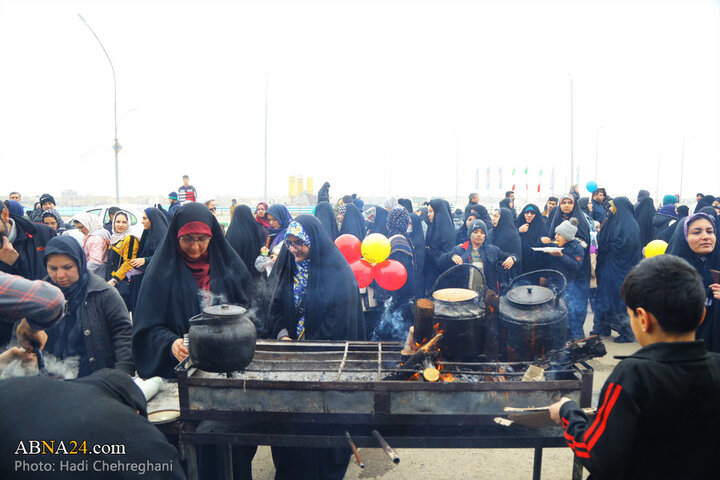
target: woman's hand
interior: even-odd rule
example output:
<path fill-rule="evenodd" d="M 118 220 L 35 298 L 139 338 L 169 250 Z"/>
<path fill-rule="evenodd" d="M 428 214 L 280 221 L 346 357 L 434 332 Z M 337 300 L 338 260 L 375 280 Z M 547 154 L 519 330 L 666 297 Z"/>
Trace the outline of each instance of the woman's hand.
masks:
<path fill-rule="evenodd" d="M 548 253 L 552 256 L 557 257 L 562 257 L 563 255 L 562 251 L 553 251 L 549 252 L 546 253 Z"/>
<path fill-rule="evenodd" d="M 551 239 L 548 237 L 541 237 L 540 241 L 544 244 L 546 244 L 551 243 Z"/>
<path fill-rule="evenodd" d="M 172 353 L 179 362 L 181 362 L 189 355 L 189 351 L 187 347 L 183 345 L 183 338 L 178 338 L 173 342 L 172 347 Z"/>
<path fill-rule="evenodd" d="M 513 258 L 512 257 L 508 257 L 502 264 L 502 265 L 505 269 L 509 269 L 512 268 L 515 262 Z"/>
<path fill-rule="evenodd" d="M 529 224 L 526 223 L 524 224 L 518 228 L 518 231 L 521 233 L 525 233 L 527 232 L 529 228 Z"/>
<path fill-rule="evenodd" d="M 112 287 L 116 287 L 118 283 L 117 279 L 113 278 L 112 278 L 106 282 Z"/>
<path fill-rule="evenodd" d="M 144 257 L 139 257 L 141 258 L 137 258 L 130 260 L 130 263 L 133 268 L 138 268 L 144 266 L 146 262 Z"/>
<path fill-rule="evenodd" d="M 22 359 L 23 365 L 27 365 L 35 361 L 36 361 L 36 356 L 32 354 L 19 347 L 12 347 L 4 352 L 0 353 L 0 367 L 4 368 L 8 365 L 13 361 L 17 359 Z"/>
<path fill-rule="evenodd" d="M 288 336 L 284 336 L 280 338 L 280 340 L 287 341 L 291 341 L 292 339 Z"/>
<path fill-rule="evenodd" d="M 720 284 L 716 284 L 711 284 L 710 287 L 712 290 L 714 299 L 720 300 Z"/>
<path fill-rule="evenodd" d="M 456 265 L 459 265 L 463 263 L 463 261 L 461 257 L 458 255 L 456 254 L 452 256 L 451 259 Z"/>
<path fill-rule="evenodd" d="M 260 254 L 263 256 L 267 256 L 269 252 L 269 249 L 265 246 L 263 246 L 260 250 Z"/>

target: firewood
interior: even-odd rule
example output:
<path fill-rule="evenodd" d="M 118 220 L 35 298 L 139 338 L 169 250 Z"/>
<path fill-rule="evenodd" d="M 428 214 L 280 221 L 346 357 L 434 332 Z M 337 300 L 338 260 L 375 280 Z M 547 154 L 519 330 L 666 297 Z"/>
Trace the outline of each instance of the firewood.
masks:
<path fill-rule="evenodd" d="M 425 298 L 417 299 L 415 306 L 414 325 L 414 334 L 415 340 L 419 345 L 430 338 L 433 332 L 434 307 L 434 303 L 432 300 Z"/>
<path fill-rule="evenodd" d="M 426 352 L 419 350 L 398 366 L 397 369 L 403 369 L 400 371 L 392 372 L 382 379 L 385 380 L 407 380 L 415 374 L 418 373 L 422 373 L 426 367 L 426 360 L 434 361 L 438 357 L 439 353 L 437 350 Z"/>
<path fill-rule="evenodd" d="M 577 363 L 606 355 L 607 351 L 600 337 L 593 335 L 586 338 L 568 344 L 562 348 L 548 352 L 543 359 L 539 359 L 535 364 L 544 368 L 548 368 L 552 365 L 556 370 L 559 367 L 573 365 Z"/>
<path fill-rule="evenodd" d="M 429 367 L 424 369 L 423 374 L 423 378 L 428 382 L 436 382 L 438 381 L 440 377 L 440 373 L 438 369 L 434 367 Z"/>

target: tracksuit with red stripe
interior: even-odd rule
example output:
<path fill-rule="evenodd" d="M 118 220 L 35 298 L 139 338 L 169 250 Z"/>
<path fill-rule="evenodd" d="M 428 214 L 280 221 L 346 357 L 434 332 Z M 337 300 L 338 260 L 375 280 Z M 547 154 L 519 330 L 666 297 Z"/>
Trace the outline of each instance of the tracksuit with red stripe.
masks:
<path fill-rule="evenodd" d="M 574 401 L 563 403 L 560 413 L 567 443 L 591 474 L 591 479 L 701 479 L 720 478 L 720 355 L 707 352 L 703 341 L 689 342 L 662 342 L 648 345 L 622 360 L 611 373 L 602 390 L 596 419 L 592 423 Z"/>

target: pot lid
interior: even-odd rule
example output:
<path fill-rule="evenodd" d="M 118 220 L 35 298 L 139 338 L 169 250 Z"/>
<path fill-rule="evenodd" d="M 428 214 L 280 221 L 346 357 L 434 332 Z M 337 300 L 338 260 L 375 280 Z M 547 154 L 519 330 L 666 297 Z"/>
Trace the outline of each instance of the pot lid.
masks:
<path fill-rule="evenodd" d="M 554 298 L 554 292 L 548 288 L 536 285 L 526 285 L 513 288 L 507 293 L 508 300 L 515 304 L 528 306 L 545 304 Z"/>
<path fill-rule="evenodd" d="M 478 299 L 478 293 L 474 290 L 459 288 L 447 288 L 445 289 L 436 290 L 432 295 L 434 299 L 447 302 L 461 302 Z"/>
<path fill-rule="evenodd" d="M 236 316 L 244 314 L 247 310 L 243 307 L 237 305 L 221 304 L 207 307 L 203 309 L 203 313 L 207 315 L 224 317 L 227 316 Z"/>

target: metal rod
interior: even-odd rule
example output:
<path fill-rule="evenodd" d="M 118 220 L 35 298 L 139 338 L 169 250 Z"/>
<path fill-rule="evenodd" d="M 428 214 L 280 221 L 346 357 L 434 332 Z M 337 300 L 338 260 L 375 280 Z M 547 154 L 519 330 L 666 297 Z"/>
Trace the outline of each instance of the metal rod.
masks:
<path fill-rule="evenodd" d="M 372 434 L 376 439 L 379 443 L 381 447 L 390 458 L 394 464 L 398 464 L 400 462 L 400 458 L 396 455 L 394 451 L 384 439 L 377 430 L 372 430 Z"/>
<path fill-rule="evenodd" d="M 378 348 L 377 369 L 377 379 L 380 380 L 382 379 L 382 344 L 378 342 Z"/>
<path fill-rule="evenodd" d="M 542 447 L 536 447 L 534 450 L 533 473 L 532 480 L 541 480 L 542 461 L 542 457 L 543 451 Z"/>
<path fill-rule="evenodd" d="M 336 381 L 339 381 L 344 367 L 346 362 L 348 352 L 349 344 L 347 341 L 345 344 L 345 349 L 341 363 L 340 367 L 339 367 L 336 379 Z"/>
<path fill-rule="evenodd" d="M 361 469 L 362 469 L 366 468 L 364 464 L 357 448 L 350 435 L 348 431 L 345 431 L 344 433 L 347 440 L 352 450 L 358 464 Z"/>

